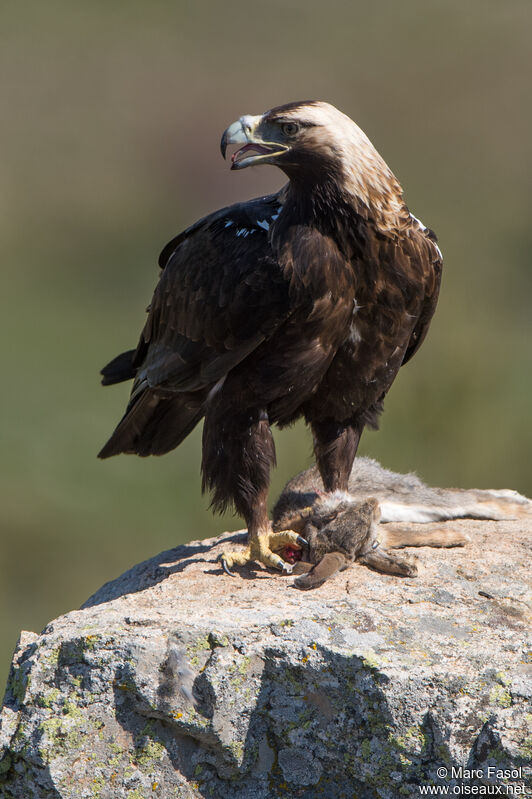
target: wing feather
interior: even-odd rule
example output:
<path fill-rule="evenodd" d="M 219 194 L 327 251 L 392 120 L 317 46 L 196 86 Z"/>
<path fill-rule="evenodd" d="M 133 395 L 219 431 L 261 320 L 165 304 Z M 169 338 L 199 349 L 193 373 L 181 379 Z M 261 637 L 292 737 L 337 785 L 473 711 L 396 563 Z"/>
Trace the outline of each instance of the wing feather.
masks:
<path fill-rule="evenodd" d="M 434 233 L 420 224 L 422 231 L 418 236 L 417 258 L 425 265 L 424 271 L 425 281 L 425 297 L 416 323 L 410 338 L 402 363 L 403 365 L 409 361 L 419 349 L 425 338 L 435 311 L 439 294 L 443 264 L 441 252 L 436 243 L 436 237 Z"/>
<path fill-rule="evenodd" d="M 159 262 L 162 270 L 149 310 L 148 318 L 140 339 L 135 360 L 138 369 L 133 393 L 143 384 L 151 388 L 160 387 L 174 391 L 195 391 L 218 381 L 272 334 L 289 314 L 288 286 L 269 243 L 268 228 L 281 209 L 277 195 L 267 197 L 223 209 L 201 220 L 171 241 L 162 251 Z"/>

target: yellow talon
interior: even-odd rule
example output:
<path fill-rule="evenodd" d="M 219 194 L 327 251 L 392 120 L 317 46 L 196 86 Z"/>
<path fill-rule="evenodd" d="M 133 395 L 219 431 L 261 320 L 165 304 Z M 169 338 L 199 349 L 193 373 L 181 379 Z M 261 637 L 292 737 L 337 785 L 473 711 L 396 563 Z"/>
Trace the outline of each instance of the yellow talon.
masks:
<path fill-rule="evenodd" d="M 287 530 L 275 533 L 271 532 L 252 537 L 247 548 L 241 552 L 223 552 L 220 558 L 223 568 L 230 576 L 234 576 L 230 571 L 232 566 L 242 566 L 251 561 L 259 562 L 268 567 L 278 569 L 285 573 L 291 573 L 293 566 L 281 558 L 277 552 L 283 550 L 288 544 L 300 548 L 308 544 L 297 532 Z"/>
<path fill-rule="evenodd" d="M 303 548 L 308 546 L 308 542 L 296 532 L 292 530 L 285 530 L 269 534 L 269 540 L 270 548 L 275 551 L 280 551 L 289 544 L 298 548 Z"/>

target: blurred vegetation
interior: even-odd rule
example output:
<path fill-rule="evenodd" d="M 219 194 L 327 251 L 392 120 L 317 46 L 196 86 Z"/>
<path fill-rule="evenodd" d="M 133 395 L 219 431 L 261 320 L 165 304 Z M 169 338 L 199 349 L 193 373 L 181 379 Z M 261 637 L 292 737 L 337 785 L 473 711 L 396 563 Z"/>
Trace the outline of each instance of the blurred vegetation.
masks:
<path fill-rule="evenodd" d="M 357 0 L 271 0 L 267 3 L 225 2 L 16 2 L 5 1 L 0 12 L 1 148 L 0 236 L 3 252 L 1 469 L 2 473 L 1 660 L 2 679 L 20 628 L 40 630 L 49 619 L 80 605 L 98 587 L 138 561 L 181 542 L 240 526 L 239 518 L 213 519 L 200 489 L 200 430 L 165 459 L 120 458 L 101 463 L 94 457 L 124 410 L 128 388 L 101 389 L 97 370 L 115 354 L 135 344 L 157 276 L 156 257 L 163 244 L 183 227 L 217 207 L 280 187 L 282 175 L 272 168 L 231 174 L 218 153 L 219 134 L 234 118 L 295 99 L 325 98 L 354 118 L 369 135 L 404 185 L 411 210 L 438 233 L 446 264 L 442 297 L 428 339 L 413 363 L 403 370 L 389 396 L 379 433 L 365 433 L 362 449 L 398 470 L 415 470 L 433 484 L 514 488 L 531 493 L 530 455 L 531 323 L 531 108 L 530 97 L 532 4 L 527 0 L 446 0 L 361 3 Z M 273 478 L 272 498 L 287 478 L 310 463 L 311 441 L 301 425 L 277 435 L 279 466 Z"/>

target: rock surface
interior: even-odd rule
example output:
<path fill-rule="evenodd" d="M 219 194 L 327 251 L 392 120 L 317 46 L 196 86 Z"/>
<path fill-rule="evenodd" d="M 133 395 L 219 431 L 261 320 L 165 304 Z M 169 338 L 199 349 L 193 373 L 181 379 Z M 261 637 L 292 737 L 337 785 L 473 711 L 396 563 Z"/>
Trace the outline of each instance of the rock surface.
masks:
<path fill-rule="evenodd" d="M 217 799 L 265 799 L 269 797 L 382 797 L 418 797 L 423 785 L 492 784 L 529 785 L 532 756 L 532 648 L 530 640 L 530 576 L 532 519 L 502 522 L 454 521 L 451 528 L 467 533 L 472 541 L 463 549 L 417 551 L 421 574 L 412 580 L 380 575 L 356 564 L 315 591 L 303 593 L 292 587 L 292 579 L 249 567 L 232 580 L 223 574 L 215 560 L 222 549 L 241 540 L 232 534 L 179 547 L 138 565 L 100 590 L 80 609 L 56 619 L 39 635 L 23 631 L 15 653 L 4 702 L 0 736 L 0 794 L 3 799 L 138 799 L 210 797 Z"/>

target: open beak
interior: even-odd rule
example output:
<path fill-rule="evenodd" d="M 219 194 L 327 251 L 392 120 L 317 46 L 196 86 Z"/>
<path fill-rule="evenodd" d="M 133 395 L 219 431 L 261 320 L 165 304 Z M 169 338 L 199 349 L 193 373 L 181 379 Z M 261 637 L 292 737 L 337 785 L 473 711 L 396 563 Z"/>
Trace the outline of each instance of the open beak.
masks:
<path fill-rule="evenodd" d="M 246 115 L 230 125 L 225 131 L 221 140 L 220 147 L 223 158 L 225 159 L 228 145 L 232 144 L 243 145 L 232 154 L 231 161 L 231 169 L 234 170 L 261 163 L 272 163 L 274 158 L 280 155 L 289 149 L 286 145 L 275 142 L 264 141 L 258 132 L 262 116 L 254 116 Z"/>

